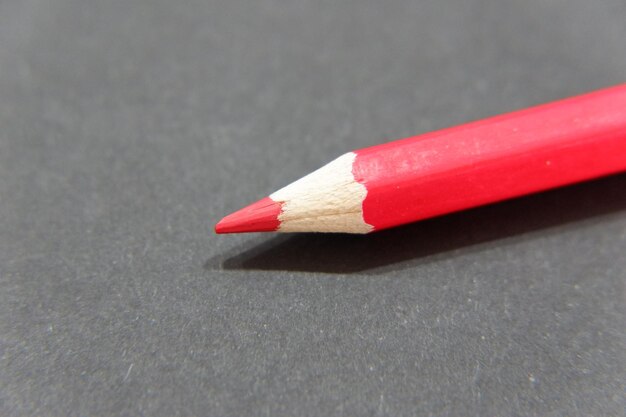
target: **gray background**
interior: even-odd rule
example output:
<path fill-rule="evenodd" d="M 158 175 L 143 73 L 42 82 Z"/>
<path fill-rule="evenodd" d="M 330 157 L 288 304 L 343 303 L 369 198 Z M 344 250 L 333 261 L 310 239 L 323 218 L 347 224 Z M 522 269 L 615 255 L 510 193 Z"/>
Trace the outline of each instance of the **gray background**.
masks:
<path fill-rule="evenodd" d="M 442 415 L 623 416 L 626 367 L 626 175 L 619 176 L 425 222 L 366 237 L 309 235 L 291 236 L 257 235 L 215 236 L 210 229 L 220 217 L 271 192 L 346 151 L 626 81 L 626 3 L 622 0 L 443 1 L 233 0 L 3 0 L 0 5 L 0 415 L 206 415 L 219 416 Z"/>

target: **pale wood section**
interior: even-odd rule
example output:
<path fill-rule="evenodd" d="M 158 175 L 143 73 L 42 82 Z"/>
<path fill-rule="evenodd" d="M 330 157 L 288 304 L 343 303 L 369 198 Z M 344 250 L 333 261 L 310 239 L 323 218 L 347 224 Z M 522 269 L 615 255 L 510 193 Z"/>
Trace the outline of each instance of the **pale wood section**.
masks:
<path fill-rule="evenodd" d="M 350 152 L 343 155 L 319 169 L 270 195 L 272 200 L 283 203 L 282 212 L 278 218 L 281 223 L 278 232 L 322 232 L 367 233 L 373 230 L 372 226 L 366 223 L 363 218 L 362 204 L 367 194 L 366 186 L 355 181 L 352 172 L 352 167 L 357 154 Z"/>

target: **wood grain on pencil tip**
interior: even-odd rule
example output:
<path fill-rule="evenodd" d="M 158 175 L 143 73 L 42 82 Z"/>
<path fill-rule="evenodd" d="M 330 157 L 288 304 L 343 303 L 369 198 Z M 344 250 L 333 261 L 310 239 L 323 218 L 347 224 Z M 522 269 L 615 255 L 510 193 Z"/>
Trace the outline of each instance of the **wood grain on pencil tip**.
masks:
<path fill-rule="evenodd" d="M 263 231 L 368 233 L 456 211 L 491 203 L 611 174 L 626 170 L 626 84 L 587 94 L 405 139 L 347 153 L 314 172 L 261 200 L 226 217 L 215 226 L 216 233 L 258 232 Z"/>

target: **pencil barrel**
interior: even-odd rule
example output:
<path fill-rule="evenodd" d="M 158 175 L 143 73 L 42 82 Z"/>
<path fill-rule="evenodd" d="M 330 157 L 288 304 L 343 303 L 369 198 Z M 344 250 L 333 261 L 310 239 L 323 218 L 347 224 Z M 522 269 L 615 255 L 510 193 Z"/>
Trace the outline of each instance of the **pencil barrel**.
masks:
<path fill-rule="evenodd" d="M 368 192 L 363 204 L 364 221 L 378 230 L 520 196 L 626 170 L 626 84 L 615 87 L 458 126 L 357 151 L 353 169 L 355 179 L 366 186 Z"/>

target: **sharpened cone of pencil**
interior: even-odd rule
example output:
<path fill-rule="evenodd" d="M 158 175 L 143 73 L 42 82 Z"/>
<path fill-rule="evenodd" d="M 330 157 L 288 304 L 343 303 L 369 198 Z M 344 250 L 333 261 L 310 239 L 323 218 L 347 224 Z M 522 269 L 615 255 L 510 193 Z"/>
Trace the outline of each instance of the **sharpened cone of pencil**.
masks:
<path fill-rule="evenodd" d="M 319 169 L 255 203 L 224 218 L 215 227 L 216 233 L 268 232 L 322 232 L 369 233 L 432 217 L 620 172 L 626 170 L 626 84 L 450 128 L 347 153 Z"/>

